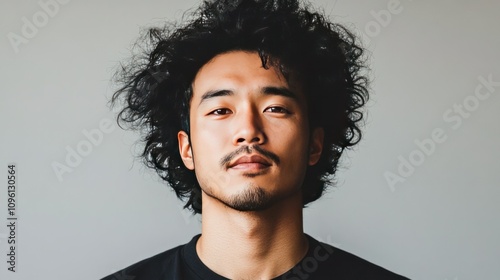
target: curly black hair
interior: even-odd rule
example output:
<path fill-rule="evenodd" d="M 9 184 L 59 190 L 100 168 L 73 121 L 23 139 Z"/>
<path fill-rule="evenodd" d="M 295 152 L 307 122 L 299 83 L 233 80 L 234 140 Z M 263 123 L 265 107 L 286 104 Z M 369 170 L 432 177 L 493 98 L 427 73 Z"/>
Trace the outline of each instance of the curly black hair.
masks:
<path fill-rule="evenodd" d="M 201 213 L 201 189 L 194 172 L 185 167 L 178 151 L 177 133 L 182 129 L 189 134 L 189 107 L 192 94 L 192 82 L 199 69 L 216 55 L 235 50 L 258 52 L 264 67 L 277 67 L 287 79 L 293 77 L 298 79 L 307 97 L 309 116 L 311 127 L 323 127 L 325 134 L 323 152 L 317 164 L 307 168 L 303 186 L 303 206 L 318 199 L 332 182 L 341 155 L 345 149 L 358 143 L 361 137 L 360 125 L 363 118 L 362 108 L 368 99 L 368 79 L 365 74 L 366 66 L 364 51 L 355 35 L 342 25 L 330 22 L 322 13 L 313 10 L 310 6 L 295 0 L 213 0 L 203 2 L 184 25 L 169 24 L 161 28 L 151 28 L 138 40 L 141 52 L 133 57 L 128 64 L 122 64 L 116 76 L 120 87 L 113 96 L 111 102 L 116 105 L 120 100 L 123 107 L 117 118 L 118 123 L 143 132 L 144 149 L 141 156 L 148 167 L 155 169 L 161 178 L 173 188 L 179 198 L 186 202 L 184 207 L 190 209 L 195 213 Z"/>

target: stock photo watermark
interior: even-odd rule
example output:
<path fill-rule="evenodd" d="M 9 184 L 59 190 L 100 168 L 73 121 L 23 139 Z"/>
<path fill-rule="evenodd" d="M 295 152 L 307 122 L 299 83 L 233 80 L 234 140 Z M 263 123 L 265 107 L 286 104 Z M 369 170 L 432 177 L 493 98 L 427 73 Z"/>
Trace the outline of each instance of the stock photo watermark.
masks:
<path fill-rule="evenodd" d="M 112 271 L 113 275 L 112 274 L 113 278 L 110 280 L 133 280 L 137 277 L 129 275 L 126 269 L 124 269 L 124 270 L 116 272 L 117 271 Z"/>
<path fill-rule="evenodd" d="M 405 182 L 407 178 L 414 174 L 415 170 L 425 162 L 427 158 L 434 154 L 438 146 L 443 143 L 449 138 L 445 128 L 437 128 L 432 130 L 429 137 L 421 140 L 417 138 L 414 142 L 417 147 L 405 157 L 399 154 L 397 171 L 385 171 L 384 176 L 389 187 L 393 193 L 396 189 L 396 185 Z M 455 103 L 442 114 L 443 121 L 451 126 L 451 130 L 457 130 L 462 126 L 464 119 L 470 118 L 473 112 L 479 108 L 480 104 L 490 98 L 500 85 L 500 81 L 494 81 L 491 73 L 486 78 L 482 76 L 478 76 L 478 83 L 473 93 L 465 97 L 461 103 Z"/>
<path fill-rule="evenodd" d="M 104 135 L 113 132 L 116 128 L 116 127 L 113 121 L 109 119 L 102 119 L 99 123 L 99 127 L 94 129 L 89 130 L 83 129 L 82 132 L 86 139 L 80 141 L 76 144 L 74 148 L 70 146 L 66 146 L 66 154 L 64 164 L 57 161 L 53 161 L 51 165 L 56 176 L 61 183 L 63 180 L 63 175 L 66 173 L 70 173 L 83 162 L 83 159 L 89 155 L 93 151 L 94 147 L 99 146 L 103 141 Z"/>
<path fill-rule="evenodd" d="M 309 256 L 304 259 L 296 266 L 290 271 L 282 276 L 280 279 L 287 280 L 297 280 L 310 279 L 310 276 L 317 271 L 320 266 L 320 263 L 328 260 L 331 255 L 337 250 L 338 245 L 331 242 L 331 236 L 328 234 L 326 242 L 318 238 L 319 243 L 309 250 L 312 250 L 312 256 Z"/>
<path fill-rule="evenodd" d="M 44 28 L 49 22 L 51 18 L 54 18 L 60 11 L 61 5 L 65 5 L 71 1 L 69 0 L 40 0 L 38 3 L 40 9 L 36 12 L 30 17 L 23 16 L 21 19 L 22 24 L 19 32 L 10 32 L 6 35 L 15 53 L 19 53 L 20 49 L 19 48 L 21 45 L 26 44 L 38 34 L 40 29 Z"/>
<path fill-rule="evenodd" d="M 364 27 L 363 34 L 367 43 L 371 42 L 371 39 L 378 36 L 382 31 L 382 29 L 387 27 L 392 21 L 395 16 L 400 14 L 404 9 L 404 8 L 400 0 L 388 0 L 386 9 L 382 9 L 378 11 L 372 10 L 370 12 L 371 17 L 374 19 L 366 23 Z M 411 2 L 413 0 L 406 0 Z"/>
<path fill-rule="evenodd" d="M 7 255 L 6 253 L 8 268 L 7 266 L 7 270 L 11 272 L 17 272 L 16 267 L 18 259 L 18 250 L 17 252 L 18 241 L 17 237 L 18 231 L 18 215 L 17 217 L 18 203 L 17 193 L 18 185 L 18 171 L 17 167 L 15 163 L 11 163 L 7 165 L 7 201 L 6 208 L 8 216 L 6 219 L 6 224 L 7 232 L 6 236 L 7 246 Z"/>

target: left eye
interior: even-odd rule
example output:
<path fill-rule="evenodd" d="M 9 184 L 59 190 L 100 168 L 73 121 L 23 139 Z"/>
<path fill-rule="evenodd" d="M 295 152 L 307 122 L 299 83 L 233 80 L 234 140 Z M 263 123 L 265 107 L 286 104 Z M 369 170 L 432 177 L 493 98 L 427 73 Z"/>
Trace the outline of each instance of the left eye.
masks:
<path fill-rule="evenodd" d="M 265 111 L 273 113 L 277 113 L 288 114 L 290 113 L 288 110 L 282 107 L 274 106 L 275 107 L 270 107 L 265 110 Z"/>

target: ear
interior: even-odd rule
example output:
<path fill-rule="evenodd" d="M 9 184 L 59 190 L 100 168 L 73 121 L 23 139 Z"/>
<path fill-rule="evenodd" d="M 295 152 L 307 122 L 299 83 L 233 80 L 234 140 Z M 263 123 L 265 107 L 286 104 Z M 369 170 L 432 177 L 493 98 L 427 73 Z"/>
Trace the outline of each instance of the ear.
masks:
<path fill-rule="evenodd" d="M 184 164 L 188 169 L 193 170 L 194 170 L 194 163 L 193 159 L 191 146 L 189 142 L 189 137 L 187 133 L 183 131 L 179 131 L 178 134 L 179 152 Z"/>
<path fill-rule="evenodd" d="M 324 129 L 320 127 L 318 127 L 313 130 L 310 141 L 309 154 L 309 160 L 308 164 L 312 166 L 316 164 L 319 160 L 322 152 L 324 140 Z"/>

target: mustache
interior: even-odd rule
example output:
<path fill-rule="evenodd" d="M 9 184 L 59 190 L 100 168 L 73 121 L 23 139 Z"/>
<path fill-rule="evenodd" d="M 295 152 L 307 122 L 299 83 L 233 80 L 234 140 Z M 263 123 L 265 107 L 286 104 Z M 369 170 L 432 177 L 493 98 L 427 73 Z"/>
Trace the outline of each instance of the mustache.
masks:
<path fill-rule="evenodd" d="M 280 164 L 280 160 L 278 156 L 272 152 L 268 151 L 264 149 L 258 145 L 254 145 L 250 146 L 246 145 L 248 146 L 243 146 L 225 156 L 221 159 L 219 163 L 221 167 L 227 167 L 228 164 L 237 156 L 244 153 L 249 154 L 251 154 L 254 149 L 260 156 L 261 156 L 268 159 L 276 164 Z"/>

